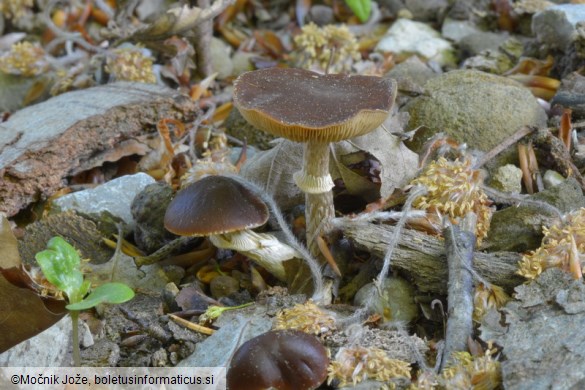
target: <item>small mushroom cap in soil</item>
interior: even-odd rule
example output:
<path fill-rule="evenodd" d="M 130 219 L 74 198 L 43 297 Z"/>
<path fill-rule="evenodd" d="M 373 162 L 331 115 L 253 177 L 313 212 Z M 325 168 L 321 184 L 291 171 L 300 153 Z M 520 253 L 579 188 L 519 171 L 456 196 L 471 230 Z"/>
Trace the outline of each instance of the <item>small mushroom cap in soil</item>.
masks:
<path fill-rule="evenodd" d="M 322 75 L 308 70 L 288 68 L 270 68 L 243 73 L 234 83 L 234 104 L 249 123 L 266 132 L 298 142 L 312 141 L 327 142 L 335 142 L 368 133 L 382 124 L 389 114 L 394 102 L 397 89 L 396 82 L 391 79 L 373 76 L 334 74 Z"/>
<path fill-rule="evenodd" d="M 223 176 L 208 176 L 180 190 L 167 208 L 164 219 L 165 228 L 174 234 L 186 236 L 205 236 L 229 233 L 246 229 L 251 229 L 263 225 L 268 220 L 269 214 L 266 204 L 256 195 L 234 180 Z"/>
<path fill-rule="evenodd" d="M 227 389 L 232 390 L 256 390 L 274 388 L 280 390 L 294 390 L 313 389 L 317 387 L 326 379 L 329 360 L 326 349 L 315 336 L 296 330 L 280 330 L 278 331 L 270 331 L 247 341 L 236 352 L 233 357 L 227 373 Z"/>

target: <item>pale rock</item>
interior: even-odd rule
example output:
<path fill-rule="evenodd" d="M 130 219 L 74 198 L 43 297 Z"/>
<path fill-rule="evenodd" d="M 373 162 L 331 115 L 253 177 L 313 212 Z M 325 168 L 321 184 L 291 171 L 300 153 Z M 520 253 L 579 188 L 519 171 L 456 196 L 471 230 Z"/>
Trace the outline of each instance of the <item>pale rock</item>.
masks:
<path fill-rule="evenodd" d="M 454 64 L 455 58 L 453 48 L 449 42 L 441 37 L 438 32 L 426 24 L 406 19 L 398 19 L 385 34 L 376 47 L 376 51 L 389 52 L 397 54 L 416 54 L 437 62 L 442 66 Z"/>
<path fill-rule="evenodd" d="M 494 174 L 490 182 L 490 186 L 500 191 L 519 194 L 522 189 L 521 181 L 522 177 L 522 172 L 519 168 L 512 164 L 506 164 L 506 165 L 499 167 Z"/>
<path fill-rule="evenodd" d="M 86 213 L 99 213 L 106 211 L 120 218 L 130 226 L 134 226 L 134 221 L 131 214 L 131 204 L 134 198 L 144 187 L 155 182 L 152 177 L 144 173 L 136 173 L 138 174 L 124 176 L 112 180 L 94 188 L 62 196 L 52 203 L 63 211 L 68 210 L 74 210 Z"/>

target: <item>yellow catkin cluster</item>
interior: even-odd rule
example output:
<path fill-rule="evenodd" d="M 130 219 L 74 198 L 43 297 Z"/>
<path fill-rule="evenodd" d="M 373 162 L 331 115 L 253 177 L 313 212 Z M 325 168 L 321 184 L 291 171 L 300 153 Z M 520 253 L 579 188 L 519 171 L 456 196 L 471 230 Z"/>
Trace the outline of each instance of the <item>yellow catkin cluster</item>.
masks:
<path fill-rule="evenodd" d="M 139 50 L 130 48 L 122 48 L 120 49 L 115 49 L 107 59 L 106 64 L 106 70 L 116 81 L 130 81 L 146 83 L 156 83 L 156 78 L 153 72 L 153 61 Z"/>
<path fill-rule="evenodd" d="M 28 10 L 33 7 L 33 0 L 0 0 L 0 12 L 8 19 L 18 19 L 24 16 Z"/>
<path fill-rule="evenodd" d="M 493 210 L 490 206 L 491 202 L 481 188 L 482 180 L 480 172 L 471 168 L 471 162 L 467 159 L 450 161 L 442 157 L 435 161 L 431 162 L 424 170 L 421 175 L 412 181 L 412 185 L 424 185 L 427 189 L 427 194 L 415 200 L 413 204 L 414 208 L 427 211 L 428 218 L 435 219 L 433 222 L 440 226 L 440 219 L 447 215 L 454 224 L 458 218 L 464 217 L 469 212 L 474 212 L 477 217 L 476 232 L 478 246 L 487 235 Z"/>
<path fill-rule="evenodd" d="M 366 379 L 383 382 L 386 382 L 394 378 L 405 378 L 410 379 L 410 364 L 404 361 L 389 358 L 386 352 L 378 348 L 373 347 L 367 348 L 359 346 L 355 347 L 341 348 L 337 354 L 335 359 L 328 368 L 328 385 L 335 380 L 339 381 L 339 387 L 343 387 L 356 384 Z"/>
<path fill-rule="evenodd" d="M 327 25 L 323 27 L 319 27 L 313 23 L 309 23 L 302 28 L 302 33 L 296 36 L 294 40 L 299 56 L 299 65 L 305 68 L 310 69 L 325 70 L 330 63 L 329 73 L 337 73 L 350 70 L 353 63 L 361 58 L 358 48 L 358 44 L 356 39 L 352 32 L 344 25 Z"/>
<path fill-rule="evenodd" d="M 46 53 L 39 45 L 28 42 L 20 42 L 12 45 L 10 51 L 7 52 L 0 56 L 0 71 L 8 74 L 19 75 L 27 77 L 31 77 L 39 75 L 46 71 L 50 67 L 46 57 Z"/>
<path fill-rule="evenodd" d="M 475 288 L 474 297 L 474 305 L 473 318 L 475 322 L 480 322 L 481 320 L 490 309 L 500 309 L 511 299 L 501 287 L 494 285 L 487 286 L 480 282 Z"/>
<path fill-rule="evenodd" d="M 443 370 L 442 375 L 445 387 L 449 389 L 474 389 L 489 390 L 501 387 L 502 381 L 501 366 L 499 362 L 492 357 L 493 351 L 487 350 L 485 356 L 473 357 L 467 352 L 457 352 L 453 354 L 451 364 Z"/>
<path fill-rule="evenodd" d="M 563 218 L 564 222 L 559 222 L 548 228 L 543 226 L 544 236 L 540 247 L 524 256 L 519 263 L 519 274 L 529 279 L 534 279 L 548 268 L 557 267 L 569 272 L 571 271 L 571 261 L 577 264 L 576 266 L 582 270 L 583 264 L 580 259 L 585 253 L 585 207 L 570 213 Z"/>
<path fill-rule="evenodd" d="M 277 314 L 273 328 L 277 330 L 282 329 L 296 329 L 310 334 L 319 335 L 326 334 L 335 329 L 335 318 L 322 310 L 316 305 L 311 300 L 303 304 L 298 304 L 291 308 L 282 310 Z"/>

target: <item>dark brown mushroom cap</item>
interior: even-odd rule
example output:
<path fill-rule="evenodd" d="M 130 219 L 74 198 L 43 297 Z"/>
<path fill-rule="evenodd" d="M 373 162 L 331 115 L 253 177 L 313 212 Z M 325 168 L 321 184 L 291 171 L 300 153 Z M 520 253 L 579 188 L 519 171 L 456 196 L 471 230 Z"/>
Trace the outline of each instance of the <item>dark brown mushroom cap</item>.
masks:
<path fill-rule="evenodd" d="M 180 190 L 167 208 L 164 219 L 164 227 L 174 234 L 186 236 L 204 236 L 227 233 L 260 226 L 267 222 L 269 214 L 266 204 L 256 195 L 234 180 L 223 176 L 208 176 Z"/>
<path fill-rule="evenodd" d="M 247 341 L 235 352 L 227 372 L 227 389 L 232 390 L 256 390 L 272 388 L 280 390 L 298 390 L 313 389 L 319 386 L 327 377 L 327 368 L 329 361 L 326 350 L 315 336 L 296 330 L 281 330 L 277 331 L 270 331 Z"/>
<path fill-rule="evenodd" d="M 308 70 L 288 68 L 270 68 L 245 73 L 239 76 L 234 85 L 234 103 L 246 120 L 254 126 L 269 133 L 299 142 L 311 141 L 334 142 L 365 134 L 380 126 L 389 114 L 396 95 L 396 82 L 391 79 L 372 76 L 336 74 L 322 75 Z"/>

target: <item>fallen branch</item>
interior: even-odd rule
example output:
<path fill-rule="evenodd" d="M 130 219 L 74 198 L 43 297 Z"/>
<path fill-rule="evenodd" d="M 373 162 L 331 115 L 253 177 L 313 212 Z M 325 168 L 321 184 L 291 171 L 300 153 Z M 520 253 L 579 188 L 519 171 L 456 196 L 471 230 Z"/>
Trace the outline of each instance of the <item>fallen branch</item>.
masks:
<path fill-rule="evenodd" d="M 452 362 L 452 357 L 455 352 L 467 351 L 467 343 L 473 332 L 473 322 L 472 318 L 474 309 L 473 298 L 474 291 L 472 269 L 476 237 L 474 233 L 476 223 L 474 214 L 469 212 L 468 216 L 462 221 L 461 226 L 451 224 L 442 231 L 445 238 L 445 247 L 447 258 L 449 278 L 448 289 L 448 316 L 446 330 L 445 345 L 441 367 Z M 466 220 L 474 220 L 472 222 L 465 224 Z"/>
<path fill-rule="evenodd" d="M 404 229 L 401 235 L 392 260 L 392 268 L 404 271 L 410 275 L 421 292 L 425 292 L 443 294 L 447 294 L 447 281 L 448 275 L 444 244 L 443 240 L 414 230 Z M 518 262 L 521 258 L 520 254 L 513 252 L 496 252 L 492 253 L 474 252 L 474 260 L 475 270 L 488 281 L 501 287 L 509 292 L 524 281 L 522 277 L 516 274 Z M 359 221 L 345 221 L 340 228 L 348 238 L 352 240 L 359 249 L 365 250 L 383 259 L 394 232 L 395 227 L 387 225 L 376 225 Z"/>

